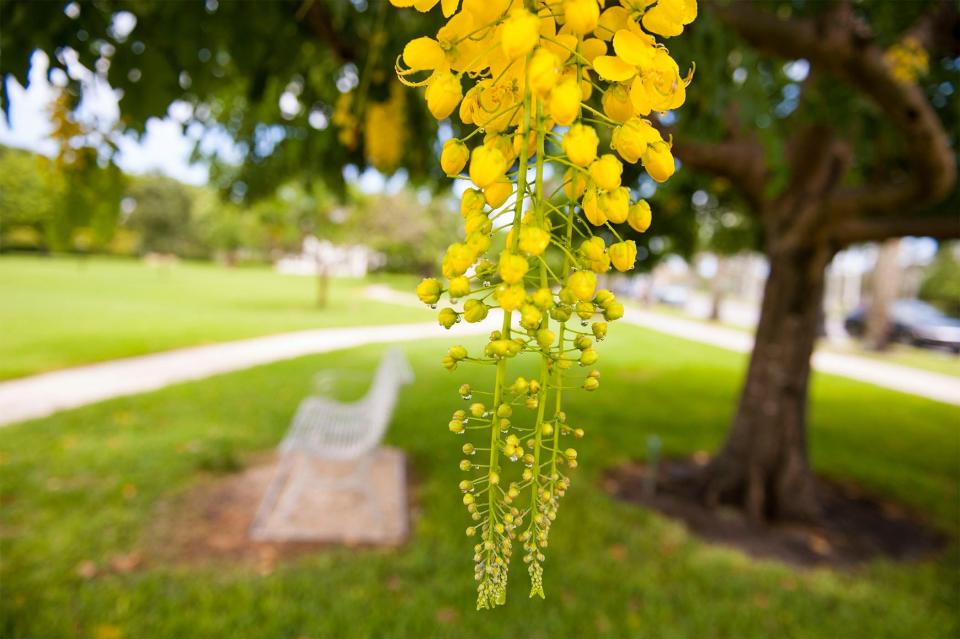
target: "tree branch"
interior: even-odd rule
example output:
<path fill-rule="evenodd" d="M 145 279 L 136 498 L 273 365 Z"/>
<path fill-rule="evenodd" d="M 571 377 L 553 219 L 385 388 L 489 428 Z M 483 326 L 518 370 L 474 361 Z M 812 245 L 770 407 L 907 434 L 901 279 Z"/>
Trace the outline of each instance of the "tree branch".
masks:
<path fill-rule="evenodd" d="M 343 62 L 355 61 L 357 56 L 353 45 L 344 38 L 342 33 L 338 32 L 328 11 L 327 0 L 304 0 L 304 3 L 296 16 L 316 38 L 326 43 L 338 58 Z"/>
<path fill-rule="evenodd" d="M 836 225 L 831 231 L 829 239 L 837 244 L 844 245 L 861 242 L 879 241 L 891 238 L 908 236 L 923 237 L 931 237 L 939 239 L 960 239 L 960 218 L 942 217 L 912 218 L 906 217 L 884 218 L 863 218 L 847 220 Z"/>
<path fill-rule="evenodd" d="M 675 155 L 684 163 L 695 169 L 707 171 L 726 178 L 744 194 L 752 210 L 759 213 L 764 210 L 764 190 L 768 175 L 768 170 L 763 147 L 753 139 L 738 138 L 715 143 L 697 142 L 685 139 L 675 140 L 672 149 Z"/>
<path fill-rule="evenodd" d="M 843 219 L 865 214 L 878 215 L 897 213 L 937 202 L 947 195 L 955 184 L 957 172 L 956 161 L 941 123 L 920 87 L 894 80 L 886 63 L 883 50 L 874 42 L 870 29 L 854 15 L 849 3 L 844 2 L 815 19 L 782 19 L 771 13 L 756 9 L 751 2 L 736 2 L 726 7 L 714 7 L 719 16 L 753 46 L 766 53 L 787 58 L 806 58 L 816 67 L 856 88 L 878 105 L 905 140 L 911 169 L 907 178 L 899 182 L 839 190 L 828 201 L 827 208 L 832 219 Z M 942 10 L 941 4 L 937 11 L 924 17 L 924 21 L 935 20 Z M 921 37 L 925 30 L 918 27 L 915 31 Z"/>

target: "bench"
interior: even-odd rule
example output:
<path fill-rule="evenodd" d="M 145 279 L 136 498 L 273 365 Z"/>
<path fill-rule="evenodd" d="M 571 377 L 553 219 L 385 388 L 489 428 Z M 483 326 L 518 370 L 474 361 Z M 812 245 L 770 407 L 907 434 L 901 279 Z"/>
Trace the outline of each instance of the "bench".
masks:
<path fill-rule="evenodd" d="M 337 492 L 356 491 L 362 494 L 372 516 L 378 521 L 382 514 L 379 510 L 377 495 L 373 494 L 373 482 L 368 480 L 374 455 L 387 430 L 401 387 L 413 381 L 413 372 L 401 350 L 392 347 L 386 351 L 378 367 L 368 391 L 363 398 L 355 402 L 347 403 L 316 393 L 304 399 L 297 408 L 289 430 L 279 446 L 278 470 L 268 487 L 249 531 L 253 539 L 286 541 L 307 540 L 294 532 L 278 534 L 267 530 L 268 519 L 282 518 L 296 508 L 299 497 L 303 490 Z M 297 464 L 305 462 L 322 464 L 326 470 L 320 480 L 314 474 L 308 486 L 298 479 Z"/>

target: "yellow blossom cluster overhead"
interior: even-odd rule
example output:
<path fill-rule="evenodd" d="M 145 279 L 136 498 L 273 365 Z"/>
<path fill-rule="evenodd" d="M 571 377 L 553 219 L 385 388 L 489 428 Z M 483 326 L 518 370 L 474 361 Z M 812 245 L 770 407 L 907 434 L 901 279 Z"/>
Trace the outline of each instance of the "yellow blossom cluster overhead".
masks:
<path fill-rule="evenodd" d="M 607 323 L 623 317 L 624 307 L 598 279 L 611 269 L 630 271 L 638 260 L 635 242 L 622 239 L 614 225 L 627 225 L 642 234 L 653 220 L 649 202 L 637 198 L 624 178 L 626 165 L 639 165 L 654 181 L 666 182 L 676 170 L 670 143 L 650 118 L 683 105 L 693 72 L 683 75 L 662 40 L 680 35 L 697 16 L 695 0 L 392 0 L 392 5 L 427 12 L 439 5 L 446 21 L 437 33 L 410 40 L 396 59 L 397 78 L 408 86 L 421 87 L 430 113 L 438 120 L 450 119 L 461 135 L 443 143 L 439 164 L 447 176 L 470 182 L 459 203 L 465 230 L 463 239 L 450 245 L 442 261 L 443 279 L 426 278 L 416 289 L 421 300 L 435 308 L 445 297 L 451 304 L 439 310 L 438 321 L 448 329 L 460 322 L 482 322 L 497 308 L 503 319 L 481 352 L 471 354 L 462 346 L 452 346 L 442 363 L 452 371 L 464 363 L 491 364 L 495 371 L 492 390 L 459 389 L 470 408 L 453 412 L 448 429 L 466 438 L 460 468 L 469 476 L 459 484 L 471 522 L 466 535 L 479 537 L 474 549 L 479 609 L 504 604 L 513 543 L 519 540 L 531 582 L 531 595 L 543 596 L 543 567 L 550 529 L 570 481 L 564 470 L 577 467 L 577 450 L 564 446 L 563 438 L 584 436 L 563 411 L 563 395 L 575 390 L 594 391 L 600 387 L 597 343 L 607 335 Z M 509 362 L 522 355 L 539 359 L 539 375 L 531 380 L 510 375 Z M 504 233 L 505 247 L 498 255 L 490 254 L 495 234 Z M 557 184 L 547 186 L 546 165 Z M 587 369 L 577 382 L 574 367 Z"/>
<path fill-rule="evenodd" d="M 894 78 L 901 83 L 913 84 L 929 72 L 929 55 L 919 40 L 912 36 L 907 36 L 890 47 L 885 54 L 885 59 Z"/>

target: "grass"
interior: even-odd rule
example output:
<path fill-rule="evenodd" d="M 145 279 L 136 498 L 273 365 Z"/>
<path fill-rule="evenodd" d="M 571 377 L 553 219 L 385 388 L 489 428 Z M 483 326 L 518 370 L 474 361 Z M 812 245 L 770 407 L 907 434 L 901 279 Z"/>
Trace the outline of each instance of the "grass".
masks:
<path fill-rule="evenodd" d="M 455 391 L 460 382 L 487 383 L 489 370 L 445 372 L 436 363 L 448 342 L 429 341 L 405 345 L 418 379 L 400 400 L 388 441 L 406 450 L 416 477 L 419 509 L 411 542 L 398 550 L 326 549 L 283 564 L 267 577 L 240 565 L 177 566 L 151 562 L 146 541 L 159 505 L 209 477 L 204 471 L 224 448 L 244 458 L 277 443 L 318 368 L 372 371 L 381 348 L 368 347 L 284 362 L 95 405 L 0 430 L 3 549 L 0 633 L 3 637 L 270 638 L 329 637 L 826 637 L 956 637 L 958 632 L 960 498 L 960 409 L 838 378 L 817 374 L 812 388 L 811 455 L 817 470 L 913 505 L 952 537 L 952 547 L 938 560 L 904 566 L 878 561 L 852 573 L 794 569 L 775 562 L 755 562 L 732 550 L 699 542 L 670 520 L 607 497 L 599 487 L 602 470 L 644 453 L 647 436 L 659 434 L 669 455 L 716 448 L 729 420 L 745 363 L 743 356 L 625 326 L 615 326 L 602 352 L 603 385 L 597 394 L 574 393 L 569 404 L 570 421 L 588 429 L 578 447 L 581 463 L 553 530 L 546 569 L 547 601 L 527 600 L 525 571 L 515 563 L 507 606 L 492 613 L 475 613 L 470 542 L 461 534 L 468 521 L 457 490 L 461 441 L 445 429 L 449 413 L 462 404 Z M 143 549 L 148 560 L 140 571 L 81 579 L 75 568 L 87 559 L 104 567 L 112 555 Z"/>
<path fill-rule="evenodd" d="M 430 314 L 420 310 L 364 301 L 361 290 L 369 281 L 332 279 L 327 308 L 316 307 L 316 283 L 313 278 L 278 275 L 266 267 L 228 268 L 211 264 L 183 263 L 155 268 L 139 261 L 105 258 L 77 259 L 22 257 L 1 257 L 0 262 L 0 370 L 0 380 L 70 366 L 188 346 L 296 330 L 355 324 L 359 316 L 365 324 L 430 321 Z"/>

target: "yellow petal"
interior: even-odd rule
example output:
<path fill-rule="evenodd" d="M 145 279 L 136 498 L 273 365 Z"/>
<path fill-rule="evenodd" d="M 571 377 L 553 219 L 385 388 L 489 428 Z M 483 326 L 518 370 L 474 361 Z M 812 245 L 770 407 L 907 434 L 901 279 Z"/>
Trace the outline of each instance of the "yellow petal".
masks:
<path fill-rule="evenodd" d="M 635 67 L 625 62 L 617 56 L 598 56 L 593 62 L 593 66 L 600 77 L 608 81 L 619 82 L 628 80 L 635 75 L 637 71 Z"/>
<path fill-rule="evenodd" d="M 588 62 L 592 63 L 594 59 L 607 53 L 607 46 L 604 41 L 596 38 L 590 38 L 583 41 L 581 48 L 581 54 Z"/>
<path fill-rule="evenodd" d="M 422 70 L 432 70 L 441 66 L 444 60 L 444 51 L 436 41 L 428 37 L 421 37 L 411 41 L 404 47 L 403 54 L 403 59 L 405 63 L 410 69 L 415 71 Z"/>
<path fill-rule="evenodd" d="M 459 4 L 459 0 L 441 0 L 441 6 L 443 15 L 448 18 L 455 13 L 457 9 Z"/>
<path fill-rule="evenodd" d="M 650 63 L 655 51 L 654 46 L 655 43 L 652 38 L 646 38 L 626 29 L 617 32 L 613 40 L 614 49 L 617 56 L 627 63 L 636 66 L 644 66 Z"/>
<path fill-rule="evenodd" d="M 607 41 L 611 40 L 616 32 L 627 27 L 629 16 L 627 10 L 619 6 L 612 6 L 604 11 L 600 16 L 598 28 L 596 30 L 597 36 Z"/>

